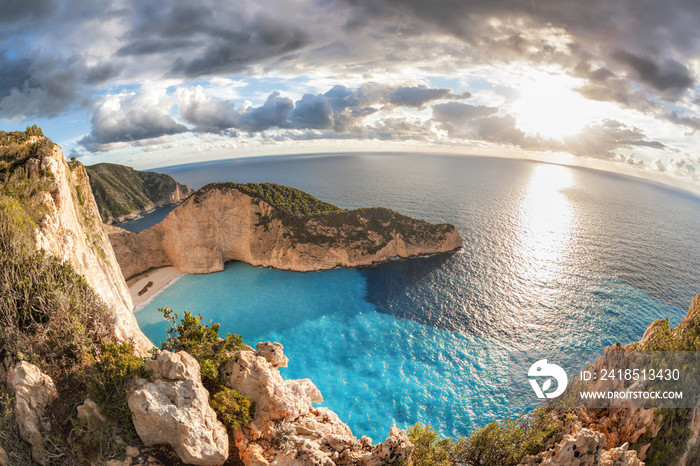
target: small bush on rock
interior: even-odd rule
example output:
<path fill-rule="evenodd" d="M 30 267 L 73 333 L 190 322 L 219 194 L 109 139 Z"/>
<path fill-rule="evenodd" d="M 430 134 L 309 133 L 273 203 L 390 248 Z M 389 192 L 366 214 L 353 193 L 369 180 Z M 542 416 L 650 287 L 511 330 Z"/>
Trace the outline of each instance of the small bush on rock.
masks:
<path fill-rule="evenodd" d="M 219 377 L 219 367 L 236 351 L 247 349 L 239 335 L 228 334 L 223 338 L 219 337 L 220 324 L 212 323 L 208 324 L 202 323 L 202 315 L 196 316 L 186 311 L 180 322 L 178 314 L 166 307 L 159 309 L 167 321 L 167 338 L 161 345 L 161 350 L 174 351 L 185 351 L 197 360 L 201 369 L 202 384 L 210 392 L 210 404 L 223 424 L 232 429 L 249 423 L 254 413 L 254 407 L 249 398 L 230 388 L 226 387 Z"/>
<path fill-rule="evenodd" d="M 528 415 L 524 415 L 514 420 L 510 419 L 498 422 L 493 422 L 480 429 L 476 429 L 469 437 L 460 437 L 455 440 L 448 437 L 440 439 L 437 431 L 428 426 L 418 424 L 408 429 L 408 435 L 415 446 L 413 461 L 416 466 L 506 466 L 517 465 L 524 456 L 541 451 L 547 440 L 553 436 L 560 427 L 559 423 L 550 416 L 545 409 L 540 408 Z"/>
<path fill-rule="evenodd" d="M 102 415 L 115 426 L 128 441 L 133 440 L 137 438 L 127 401 L 129 390 L 133 381 L 137 378 L 144 378 L 148 377 L 143 359 L 134 355 L 133 347 L 128 343 L 117 344 L 109 343 L 101 346 L 99 350 L 93 354 L 93 363 L 85 373 L 89 396 L 99 407 Z"/>
<path fill-rule="evenodd" d="M 235 429 L 238 427 L 243 426 L 249 423 L 254 413 L 254 405 L 249 398 L 243 395 L 236 390 L 226 387 L 212 396 L 210 402 L 211 406 L 217 414 L 217 418 L 229 429 Z"/>

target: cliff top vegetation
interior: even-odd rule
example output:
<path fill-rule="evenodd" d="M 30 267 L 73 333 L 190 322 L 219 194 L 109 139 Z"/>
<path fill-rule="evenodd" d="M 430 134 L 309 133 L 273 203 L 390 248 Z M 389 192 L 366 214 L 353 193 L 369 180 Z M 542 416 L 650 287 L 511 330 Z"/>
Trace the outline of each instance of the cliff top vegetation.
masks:
<path fill-rule="evenodd" d="M 269 204 L 282 214 L 300 218 L 317 215 L 340 212 L 345 210 L 332 204 L 322 201 L 307 193 L 298 189 L 271 183 L 245 183 L 226 182 L 224 183 L 211 183 L 200 189 L 195 195 L 195 203 L 204 195 L 212 190 L 228 190 L 235 189 L 249 196 L 261 199 Z"/>

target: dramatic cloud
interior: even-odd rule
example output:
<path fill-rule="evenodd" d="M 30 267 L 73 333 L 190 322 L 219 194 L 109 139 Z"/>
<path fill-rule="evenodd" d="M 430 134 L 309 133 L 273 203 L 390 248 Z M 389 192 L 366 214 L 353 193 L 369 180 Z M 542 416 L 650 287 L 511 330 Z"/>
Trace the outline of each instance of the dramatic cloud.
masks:
<path fill-rule="evenodd" d="M 680 63 L 674 60 L 666 60 L 660 64 L 648 59 L 623 51 L 618 51 L 612 55 L 616 60 L 625 65 L 635 73 L 639 81 L 649 85 L 658 91 L 672 95 L 678 95 L 694 85 L 694 81 L 688 69 Z"/>
<path fill-rule="evenodd" d="M 187 131 L 186 127 L 177 123 L 167 113 L 170 107 L 169 99 L 162 93 L 155 92 L 139 95 L 111 96 L 102 103 L 95 112 L 91 120 L 92 128 L 90 134 L 81 140 L 81 144 L 90 151 L 97 151 L 108 149 L 111 144 L 138 141 L 181 133 Z"/>
<path fill-rule="evenodd" d="M 651 140 L 638 128 L 628 126 L 616 120 L 609 119 L 597 124 L 587 125 L 580 134 L 566 138 L 565 143 L 566 149 L 576 155 L 614 160 L 618 158 L 618 154 L 613 151 L 617 149 L 629 149 L 633 147 L 648 147 L 662 150 L 665 146 L 660 142 Z"/>
<path fill-rule="evenodd" d="M 201 140 L 253 140 L 268 143 L 305 139 L 406 140 L 457 145 L 472 141 L 537 151 L 568 151 L 578 156 L 610 160 L 640 167 L 658 150 L 666 174 L 690 174 L 698 161 L 670 162 L 678 154 L 700 149 L 692 134 L 700 128 L 700 27 L 700 3 L 693 0 L 651 0 L 642 5 L 635 0 L 552 0 L 524 1 L 386 0 L 275 0 L 230 2 L 173 0 L 158 4 L 133 0 L 110 2 L 29 0 L 3 4 L 0 20 L 0 118 L 15 125 L 24 120 L 60 117 L 82 126 L 82 145 L 94 151 L 141 143 L 188 131 Z M 534 77 L 558 76 L 561 88 L 551 90 L 565 108 L 566 94 L 578 91 L 572 113 L 581 109 L 578 100 L 597 107 L 590 113 L 581 112 L 580 134 L 556 141 L 535 134 L 550 134 L 538 127 L 538 111 L 519 112 Z M 541 107 L 539 124 L 566 112 L 554 104 Z M 639 150 L 645 155 L 619 155 Z"/>

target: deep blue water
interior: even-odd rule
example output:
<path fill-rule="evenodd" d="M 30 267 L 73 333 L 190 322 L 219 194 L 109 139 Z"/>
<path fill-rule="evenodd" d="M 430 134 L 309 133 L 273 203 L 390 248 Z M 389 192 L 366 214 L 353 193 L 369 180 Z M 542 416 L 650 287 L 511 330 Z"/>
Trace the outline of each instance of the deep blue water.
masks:
<path fill-rule="evenodd" d="M 211 181 L 274 182 L 299 188 L 344 208 L 383 205 L 418 218 L 455 224 L 464 238 L 464 249 L 458 253 L 392 262 L 367 268 L 310 273 L 285 272 L 232 263 L 222 273 L 184 276 L 136 315 L 141 327 L 154 342 L 162 341 L 166 331 L 156 308 L 167 305 L 181 313 L 186 309 L 222 324 L 222 330 L 241 334 L 250 345 L 267 339 L 282 342 L 291 365 L 282 371 L 285 378 L 311 378 L 325 396 L 324 404 L 338 413 L 358 436 L 365 434 L 382 441 L 393 421 L 402 428 L 419 421 L 431 424 L 447 435 L 466 434 L 475 427 L 523 409 L 520 401 L 509 399 L 507 385 L 509 353 L 540 352 L 569 369 L 579 368 L 616 340 L 625 344 L 639 339 L 650 321 L 667 316 L 676 325 L 700 287 L 700 275 L 695 267 L 700 261 L 700 198 L 632 178 L 597 171 L 516 160 L 454 156 L 365 154 L 361 155 L 278 157 L 212 162 L 158 169 L 197 189 Z"/>
<path fill-rule="evenodd" d="M 131 220 L 116 224 L 116 226 L 131 232 L 138 232 L 149 228 L 161 222 L 177 205 L 172 205 L 168 206 L 164 206 L 156 209 L 148 213 Z"/>

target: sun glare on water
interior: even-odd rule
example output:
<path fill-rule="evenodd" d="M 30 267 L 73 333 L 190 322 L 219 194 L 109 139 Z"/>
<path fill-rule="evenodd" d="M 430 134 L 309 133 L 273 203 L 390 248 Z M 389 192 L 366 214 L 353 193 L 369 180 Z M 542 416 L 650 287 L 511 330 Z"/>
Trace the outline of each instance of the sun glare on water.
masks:
<path fill-rule="evenodd" d="M 577 80 L 568 76 L 545 73 L 540 73 L 519 88 L 520 96 L 512 105 L 511 112 L 516 117 L 517 125 L 521 130 L 527 133 L 561 141 L 567 136 L 579 133 L 584 125 L 596 117 L 595 103 L 583 97 L 574 90 L 577 84 Z"/>

